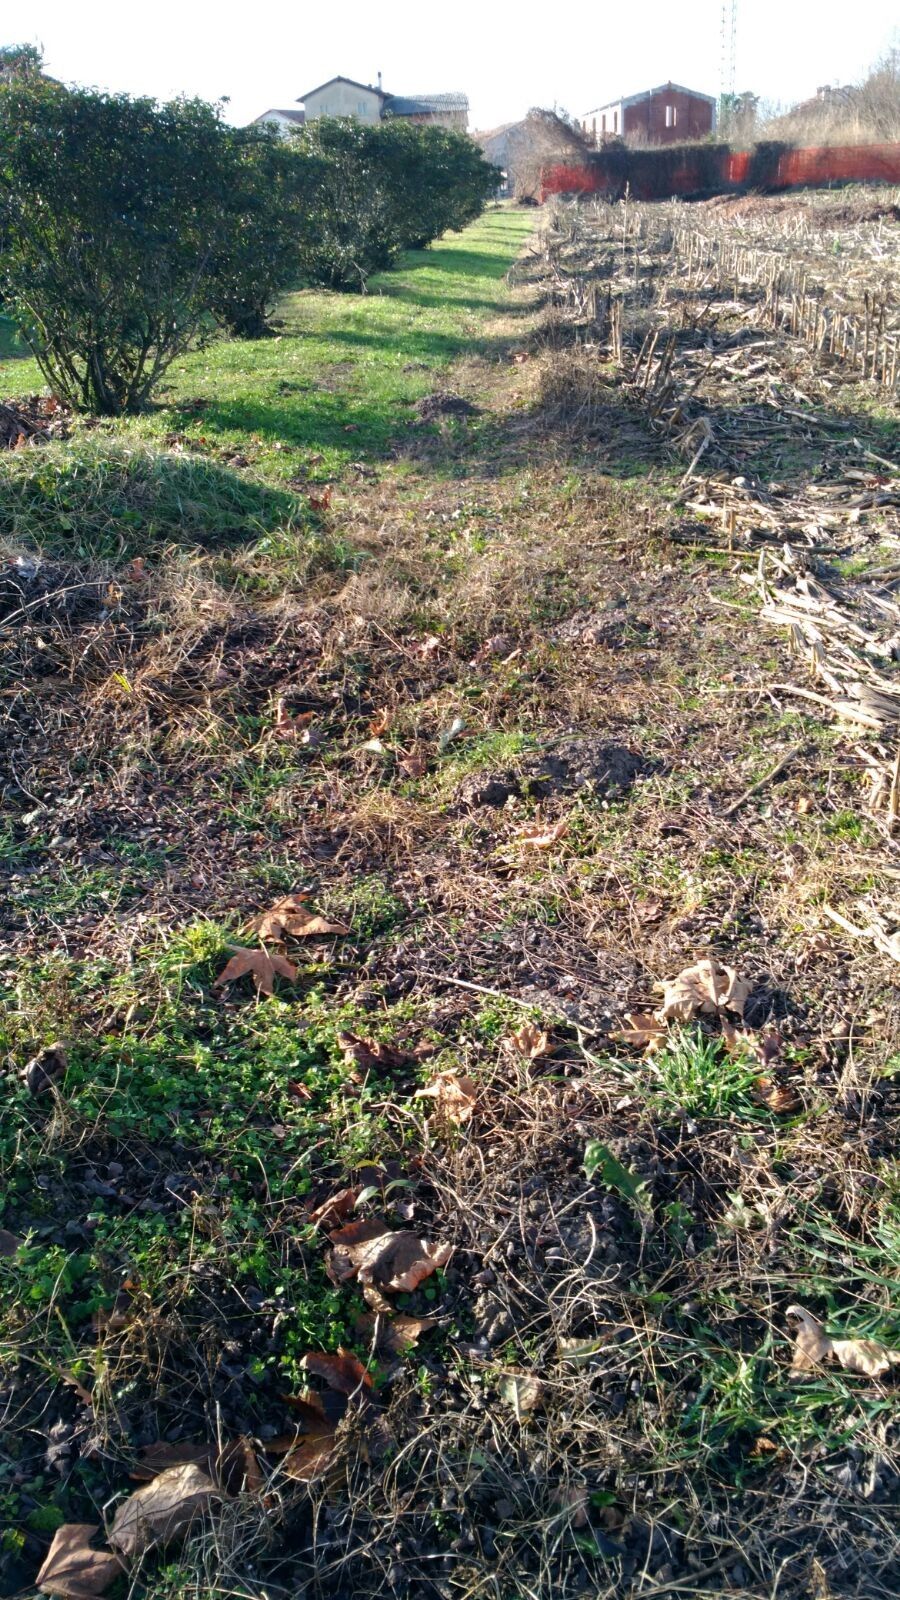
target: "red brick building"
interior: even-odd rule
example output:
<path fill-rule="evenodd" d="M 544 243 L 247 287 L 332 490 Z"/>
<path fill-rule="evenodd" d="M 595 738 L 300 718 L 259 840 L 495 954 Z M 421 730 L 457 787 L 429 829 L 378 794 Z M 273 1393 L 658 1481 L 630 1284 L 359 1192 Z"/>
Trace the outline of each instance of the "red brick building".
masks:
<path fill-rule="evenodd" d="M 655 146 L 703 138 L 716 130 L 716 98 L 670 82 L 647 91 L 617 100 L 586 113 L 583 122 L 584 132 L 599 145 L 606 139 L 618 137 L 630 142 Z"/>

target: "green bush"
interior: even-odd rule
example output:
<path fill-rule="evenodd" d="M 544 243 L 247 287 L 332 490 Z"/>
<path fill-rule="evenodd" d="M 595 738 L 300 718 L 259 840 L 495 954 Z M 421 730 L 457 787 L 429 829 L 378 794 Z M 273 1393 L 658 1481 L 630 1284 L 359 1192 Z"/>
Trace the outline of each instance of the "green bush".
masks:
<path fill-rule="evenodd" d="M 397 120 L 370 127 L 350 119 L 320 119 L 306 125 L 290 141 L 299 159 L 311 166 L 300 244 L 300 270 L 306 281 L 338 288 L 364 289 L 370 274 L 393 267 L 404 249 L 423 246 L 450 228 L 459 228 L 476 217 L 498 185 L 498 174 L 466 136 L 439 128 L 422 128 Z"/>
<path fill-rule="evenodd" d="M 300 273 L 299 246 L 306 216 L 311 212 L 322 164 L 311 152 L 305 156 L 269 128 L 252 127 L 231 133 L 234 177 L 229 206 L 230 216 L 227 235 L 213 257 L 210 307 L 217 320 L 231 333 L 242 338 L 260 338 L 270 332 L 269 318 L 278 294 L 298 280 Z"/>
<path fill-rule="evenodd" d="M 64 89 L 53 82 L 9 82 L 0 87 L 0 237 L 4 241 L 0 286 L 52 390 L 79 409 L 113 415 L 142 408 L 166 369 L 196 338 L 210 306 L 215 249 L 230 227 L 234 150 L 216 109 L 195 99 L 159 106 L 150 100 Z"/>

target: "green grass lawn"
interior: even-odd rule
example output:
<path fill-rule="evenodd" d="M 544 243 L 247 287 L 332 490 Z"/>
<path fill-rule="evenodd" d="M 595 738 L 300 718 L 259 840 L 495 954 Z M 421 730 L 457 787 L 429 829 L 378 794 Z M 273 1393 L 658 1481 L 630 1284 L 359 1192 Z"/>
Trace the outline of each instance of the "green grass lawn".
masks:
<path fill-rule="evenodd" d="M 189 446 L 240 453 L 269 478 L 286 479 L 305 474 L 324 482 L 348 462 L 383 454 L 413 419 L 413 402 L 437 386 L 441 372 L 464 352 L 490 354 L 494 342 L 486 327 L 510 302 L 504 278 L 534 224 L 530 214 L 495 208 L 460 235 L 449 236 L 428 250 L 408 253 L 397 271 L 371 279 L 367 296 L 305 290 L 286 296 L 276 319 L 281 328 L 276 338 L 258 341 L 217 340 L 171 368 L 154 410 L 143 418 L 114 427 L 117 438 L 159 441 L 176 431 Z M 9 359 L 10 346 L 0 346 L 0 396 L 9 397 L 42 389 L 41 375 L 31 359 Z"/>

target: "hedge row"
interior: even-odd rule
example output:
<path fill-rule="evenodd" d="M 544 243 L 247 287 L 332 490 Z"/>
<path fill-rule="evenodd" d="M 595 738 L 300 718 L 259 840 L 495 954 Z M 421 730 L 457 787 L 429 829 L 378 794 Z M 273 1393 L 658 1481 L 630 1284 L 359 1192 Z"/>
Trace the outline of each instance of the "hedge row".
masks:
<path fill-rule="evenodd" d="M 224 124 L 217 108 L 196 99 L 167 103 L 65 88 L 42 79 L 0 87 L 0 292 L 54 392 L 78 409 L 113 415 L 141 408 L 172 361 L 221 326 L 240 336 L 261 336 L 278 293 L 303 283 L 364 290 L 370 273 L 391 268 L 406 248 L 419 247 L 475 218 L 496 187 L 498 175 L 464 134 L 391 122 L 370 128 L 350 120 L 318 120 L 283 141 L 270 128 L 233 129 Z"/>

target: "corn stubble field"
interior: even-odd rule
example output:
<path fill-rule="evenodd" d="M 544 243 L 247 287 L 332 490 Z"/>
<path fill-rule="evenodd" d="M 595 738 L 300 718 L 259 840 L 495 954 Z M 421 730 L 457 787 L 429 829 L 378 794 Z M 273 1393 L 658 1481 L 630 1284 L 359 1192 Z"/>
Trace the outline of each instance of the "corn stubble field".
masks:
<path fill-rule="evenodd" d="M 673 207 L 558 205 L 536 215 L 498 209 L 359 299 L 309 292 L 287 298 L 276 340 L 215 344 L 185 360 L 160 408 L 135 422 L 81 423 L 34 399 L 35 369 L 12 353 L 1 393 L 36 429 L 0 463 L 5 893 L 2 1169 L 2 1593 L 60 1593 L 546 1600 L 575 1596 L 887 1597 L 897 1588 L 900 1165 L 897 1161 L 900 467 L 893 358 L 900 249 L 896 196 L 871 192 Z"/>

